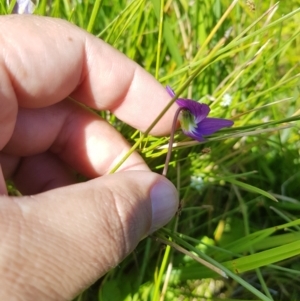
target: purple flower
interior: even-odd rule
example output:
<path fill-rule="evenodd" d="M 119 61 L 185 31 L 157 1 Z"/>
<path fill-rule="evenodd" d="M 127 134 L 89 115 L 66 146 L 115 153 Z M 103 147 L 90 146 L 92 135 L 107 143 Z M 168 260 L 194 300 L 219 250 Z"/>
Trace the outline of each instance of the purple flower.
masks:
<path fill-rule="evenodd" d="M 32 1 L 28 0 L 17 0 L 13 9 L 12 13 L 17 14 L 32 14 L 34 10 L 35 7 Z M 10 1 L 8 0 L 8 4 Z"/>
<path fill-rule="evenodd" d="M 205 141 L 203 136 L 212 134 L 221 129 L 225 127 L 230 127 L 233 125 L 233 121 L 225 119 L 217 118 L 213 118 L 207 117 L 210 111 L 209 105 L 199 103 L 193 100 L 188 99 L 178 98 L 176 102 L 180 108 L 181 112 L 179 119 L 183 133 L 188 136 L 198 141 Z M 168 86 L 166 86 L 167 91 L 171 97 L 174 97 L 175 95 L 174 91 Z"/>

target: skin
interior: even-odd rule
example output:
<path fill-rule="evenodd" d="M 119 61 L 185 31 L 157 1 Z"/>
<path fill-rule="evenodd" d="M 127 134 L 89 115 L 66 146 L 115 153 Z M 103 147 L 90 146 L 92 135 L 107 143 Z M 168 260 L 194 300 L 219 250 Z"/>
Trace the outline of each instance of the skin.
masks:
<path fill-rule="evenodd" d="M 115 175 L 107 175 L 111 169 L 130 148 L 128 142 L 109 124 L 91 110 L 109 110 L 121 120 L 138 129 L 144 131 L 170 100 L 167 92 L 155 79 L 138 65 L 110 46 L 82 30 L 62 20 L 33 16 L 1 16 L 0 21 L 0 238 L 0 300 L 69 300 L 115 266 L 134 249 L 139 241 L 151 232 L 167 223 L 178 209 L 178 195 L 173 185 L 165 178 L 152 172 L 137 153 L 132 154 Z M 153 135 L 167 135 L 176 109 L 174 105 L 152 131 Z M 11 179 L 23 195 L 19 197 L 8 196 L 4 179 Z M 90 179 L 83 183 L 76 183 L 76 172 Z"/>

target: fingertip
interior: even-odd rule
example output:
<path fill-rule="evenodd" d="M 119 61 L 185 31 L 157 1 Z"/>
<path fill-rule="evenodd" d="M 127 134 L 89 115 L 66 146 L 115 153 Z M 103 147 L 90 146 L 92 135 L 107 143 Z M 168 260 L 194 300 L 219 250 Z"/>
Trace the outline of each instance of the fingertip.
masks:
<path fill-rule="evenodd" d="M 152 207 L 152 222 L 151 227 L 149 233 L 151 233 L 157 230 L 168 223 L 174 216 L 178 210 L 179 198 L 177 190 L 173 184 L 165 178 L 160 178 L 151 189 L 150 195 Z"/>

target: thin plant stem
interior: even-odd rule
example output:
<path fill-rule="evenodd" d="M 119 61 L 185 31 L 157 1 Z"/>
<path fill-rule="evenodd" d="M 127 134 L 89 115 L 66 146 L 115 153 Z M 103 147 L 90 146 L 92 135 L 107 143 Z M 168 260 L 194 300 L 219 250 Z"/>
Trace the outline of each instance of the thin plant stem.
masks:
<path fill-rule="evenodd" d="M 166 112 L 173 104 L 177 98 L 177 96 L 176 94 L 161 112 L 155 119 L 147 129 L 144 133 L 142 133 L 140 137 L 136 142 L 131 148 L 122 158 L 114 167 L 109 173 L 112 174 L 118 170 L 120 166 L 124 163 L 129 156 L 133 153 L 143 140 L 149 133 L 154 127 L 156 124 L 162 117 Z"/>
<path fill-rule="evenodd" d="M 163 24 L 164 6 L 164 1 L 162 0 L 160 2 L 160 9 L 159 24 L 159 28 L 158 43 L 157 50 L 156 63 L 155 78 L 158 79 L 159 75 L 160 62 L 161 50 L 162 36 L 163 28 Z"/>
<path fill-rule="evenodd" d="M 98 13 L 102 3 L 102 0 L 96 0 L 94 4 L 94 5 L 90 19 L 88 24 L 87 29 L 88 32 L 92 32 L 96 19 Z"/>
<path fill-rule="evenodd" d="M 230 13 L 238 2 L 238 0 L 234 0 L 230 5 L 217 23 L 212 30 L 206 39 L 201 46 L 201 47 L 198 52 L 195 56 L 193 60 L 195 61 L 196 60 L 200 57 L 207 46 L 214 36 L 217 31 L 221 26 Z"/>
<path fill-rule="evenodd" d="M 168 150 L 164 167 L 162 174 L 162 175 L 166 177 L 170 160 L 171 156 L 174 139 L 178 117 L 180 113 L 183 108 L 181 107 L 179 107 L 176 112 L 174 116 L 174 117 L 171 130 L 169 143 Z"/>
<path fill-rule="evenodd" d="M 156 239 L 155 240 L 167 245 L 168 246 L 172 247 L 182 253 L 190 257 L 198 262 L 203 265 L 210 269 L 221 276 L 227 279 L 228 279 L 228 277 L 226 273 L 220 267 L 216 266 L 215 266 L 209 262 L 199 257 L 193 253 L 185 249 L 179 245 L 169 240 L 167 240 L 159 236 L 152 236 Z M 219 265 L 223 268 L 220 264 Z"/>
<path fill-rule="evenodd" d="M 161 266 L 160 267 L 159 272 L 155 285 L 154 292 L 152 300 L 155 301 L 159 300 L 160 295 L 159 292 L 160 286 L 163 280 L 163 276 L 167 266 L 171 250 L 171 246 L 166 244 L 167 246 L 165 250 Z"/>

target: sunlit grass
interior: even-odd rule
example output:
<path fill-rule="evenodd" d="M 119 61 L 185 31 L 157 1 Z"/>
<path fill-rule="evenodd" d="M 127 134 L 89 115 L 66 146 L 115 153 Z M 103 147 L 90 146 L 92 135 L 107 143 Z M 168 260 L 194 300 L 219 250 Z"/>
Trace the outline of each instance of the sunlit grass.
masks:
<path fill-rule="evenodd" d="M 40 0 L 34 13 L 66 19 L 109 43 L 137 62 L 156 77 L 164 85 L 170 84 L 180 96 L 192 98 L 208 104 L 211 108 L 210 116 L 232 119 L 236 123 L 233 127 L 214 134 L 204 143 L 192 141 L 184 136 L 179 131 L 176 135 L 168 175 L 180 192 L 181 206 L 180 212 L 168 226 L 141 242 L 135 252 L 88 290 L 76 300 L 293 300 L 299 300 L 300 208 L 299 190 L 300 176 L 299 127 L 300 103 L 299 99 L 300 85 L 299 49 L 300 41 L 300 0 L 277 3 L 273 1 L 198 1 L 153 0 L 113 1 L 52 1 Z M 138 133 L 126 125 L 118 126 L 114 116 L 109 115 L 110 122 L 118 127 L 122 133 L 143 156 L 153 171 L 161 173 L 167 151 L 168 137 L 152 137 L 144 133 Z M 214 266 L 229 277 L 224 277 L 196 261 L 195 256 Z M 11 8 L 1 5 L 2 13 L 10 12 Z M 171 246 L 164 247 L 162 241 Z"/>

